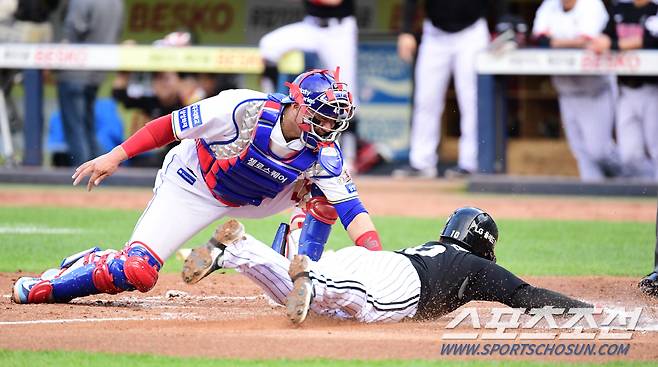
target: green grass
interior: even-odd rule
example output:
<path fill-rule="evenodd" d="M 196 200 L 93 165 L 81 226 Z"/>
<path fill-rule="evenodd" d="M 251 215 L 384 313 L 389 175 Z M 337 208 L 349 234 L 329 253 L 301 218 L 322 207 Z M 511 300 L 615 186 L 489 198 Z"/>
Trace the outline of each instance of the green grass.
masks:
<path fill-rule="evenodd" d="M 528 220 L 500 220 L 498 224 L 501 233 L 497 251 L 500 264 L 520 275 L 620 275 L 637 276 L 642 275 L 652 268 L 654 239 L 654 223 L 583 221 Z M 93 246 L 104 248 L 122 248 L 141 212 L 134 210 L 86 209 L 76 208 L 42 208 L 0 207 L 0 271 L 11 272 L 18 270 L 37 272 L 58 265 L 61 259 L 71 254 Z M 391 250 L 416 245 L 437 237 L 445 218 L 428 219 L 393 217 L 376 217 L 375 222 L 386 248 Z M 266 243 L 270 242 L 279 223 L 287 220 L 287 216 L 279 215 L 270 218 L 244 221 L 249 232 Z M 337 249 L 351 243 L 341 225 L 335 225 L 327 247 Z M 206 242 L 216 226 L 212 225 L 197 235 L 184 246 L 191 247 Z M 181 262 L 171 257 L 162 271 L 177 272 L 181 270 Z M 70 231 L 63 233 L 23 233 L 29 228 L 41 230 Z"/>
<path fill-rule="evenodd" d="M 137 365 L 159 367 L 163 366 L 200 367 L 208 366 L 221 367 L 235 366 L 258 367 L 264 366 L 271 367 L 326 367 L 361 366 L 384 367 L 414 366 L 418 367 L 433 366 L 460 366 L 464 367 L 495 366 L 533 367 L 562 365 L 567 366 L 575 366 L 576 364 L 569 363 L 522 361 L 511 361 L 507 360 L 495 361 L 484 361 L 480 360 L 464 361 L 451 360 L 445 361 L 411 361 L 389 360 L 378 361 L 350 360 L 344 361 L 320 359 L 295 360 L 224 360 L 204 358 L 188 358 L 145 355 L 139 355 L 73 352 L 56 351 L 36 352 L 0 350 L 0 365 L 8 367 L 31 366 L 71 366 L 84 367 L 89 366 L 120 367 Z M 580 366 L 604 366 L 608 367 L 621 366 L 655 366 L 655 362 L 618 361 L 603 363 L 593 363 L 577 364 Z"/>

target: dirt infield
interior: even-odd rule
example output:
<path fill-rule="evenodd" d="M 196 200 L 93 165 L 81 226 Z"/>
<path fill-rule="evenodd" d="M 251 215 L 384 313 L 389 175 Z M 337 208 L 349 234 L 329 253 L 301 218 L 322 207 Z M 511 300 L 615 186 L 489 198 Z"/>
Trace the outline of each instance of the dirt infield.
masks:
<path fill-rule="evenodd" d="M 463 183 L 434 180 L 393 180 L 389 178 L 357 178 L 360 197 L 369 211 L 375 215 L 386 215 L 445 218 L 457 207 L 471 205 L 484 208 L 496 218 L 528 218 L 654 222 L 656 217 L 656 198 L 647 199 L 627 198 L 600 198 L 506 195 L 479 195 L 463 192 Z M 45 206 L 88 207 L 130 209 L 144 209 L 152 194 L 149 189 L 122 189 L 101 187 L 88 194 L 82 186 L 75 189 L 56 187 L 48 190 L 22 189 L 0 190 L 0 206 Z"/>
<path fill-rule="evenodd" d="M 150 353 L 162 355 L 249 358 L 305 358 L 310 357 L 380 359 L 425 359 L 466 358 L 441 356 L 441 347 L 447 343 L 442 337 L 448 330 L 444 328 L 456 314 L 448 315 L 436 321 L 365 325 L 313 317 L 300 327 L 292 327 L 285 318 L 283 308 L 270 303 L 252 283 L 238 275 L 216 274 L 195 286 L 187 286 L 174 274 L 163 274 L 155 289 L 145 295 L 136 292 L 84 298 L 65 305 L 16 305 L 10 302 L 8 291 L 16 278 L 25 274 L 0 274 L 0 310 L 0 348 L 37 350 L 52 349 L 130 353 Z M 487 208 L 496 218 L 538 218 L 655 221 L 656 200 L 517 197 L 500 197 L 468 194 L 460 191 L 458 185 L 436 181 L 390 181 L 379 179 L 361 179 L 358 184 L 362 198 L 371 213 L 378 215 L 404 215 L 443 217 L 456 207 L 469 204 Z M 613 277 L 535 277 L 526 279 L 533 284 L 553 289 L 608 307 L 644 307 L 638 328 L 629 340 L 600 340 L 600 330 L 593 330 L 597 335 L 594 341 L 577 341 L 598 345 L 619 343 L 631 345 L 626 356 L 527 356 L 522 358 L 568 361 L 606 361 L 611 359 L 658 360 L 658 300 L 646 298 L 636 288 L 637 279 Z M 78 190 L 51 189 L 47 191 L 17 189 L 0 191 L 0 206 L 83 206 L 129 208 L 142 208 L 151 196 L 147 190 L 130 190 L 104 189 L 90 195 Z M 492 303 L 476 303 L 483 327 L 491 317 Z M 517 340 L 516 343 L 546 343 L 546 340 Z M 495 355 L 481 358 L 521 358 Z M 548 331 L 540 328 L 520 331 Z M 492 343 L 513 343 L 493 339 Z M 466 331 L 474 331 L 469 327 L 459 327 Z"/>
<path fill-rule="evenodd" d="M 296 329 L 286 319 L 283 307 L 272 305 L 253 284 L 240 275 L 215 274 L 196 286 L 185 285 L 175 274 L 165 274 L 154 290 L 146 294 L 101 295 L 78 300 L 66 305 L 14 305 L 5 294 L 0 303 L 2 310 L 0 348 L 41 350 L 54 349 L 111 352 L 151 353 L 160 355 L 247 358 L 302 358 L 319 357 L 343 359 L 444 359 L 440 352 L 446 325 L 456 314 L 448 315 L 436 321 L 367 325 L 312 317 Z M 595 301 L 607 300 L 605 304 L 630 307 L 646 307 L 640 327 L 646 329 L 656 328 L 658 320 L 658 302 L 642 296 L 635 286 L 636 279 L 599 277 L 553 278 L 528 278 L 535 284 L 560 290 L 577 297 Z M 631 345 L 628 355 L 615 357 L 605 356 L 576 357 L 554 356 L 554 360 L 608 360 L 612 358 L 652 360 L 658 359 L 657 331 L 635 331 L 631 340 L 599 341 L 595 343 L 619 343 Z M 483 326 L 491 317 L 491 307 L 495 304 L 477 303 L 478 309 Z M 1 274 L 0 289 L 8 290 L 18 274 Z M 546 342 L 539 340 L 524 340 L 535 343 Z M 567 320 L 557 321 L 561 326 Z M 462 325 L 470 325 L 468 320 Z"/>

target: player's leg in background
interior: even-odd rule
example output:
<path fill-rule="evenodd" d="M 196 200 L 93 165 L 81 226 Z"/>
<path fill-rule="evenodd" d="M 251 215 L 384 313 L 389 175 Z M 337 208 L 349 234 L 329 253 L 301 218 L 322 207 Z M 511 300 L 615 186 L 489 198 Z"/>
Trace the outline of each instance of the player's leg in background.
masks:
<path fill-rule="evenodd" d="M 477 172 L 478 133 L 477 120 L 477 74 L 475 68 L 477 54 L 487 47 L 489 36 L 485 19 L 480 19 L 466 29 L 454 35 L 454 40 L 457 51 L 454 65 L 455 87 L 459 106 L 461 135 L 459 141 L 458 167 L 470 172 Z"/>
<path fill-rule="evenodd" d="M 641 113 L 644 107 L 641 93 L 637 93 L 637 90 L 626 86 L 621 86 L 619 98 L 617 105 L 616 128 L 616 134 L 618 147 L 623 170 L 625 176 L 634 177 L 647 177 L 651 168 L 648 160 L 645 154 L 644 141 L 641 120 Z"/>
<path fill-rule="evenodd" d="M 267 245 L 247 234 L 246 239 L 240 240 L 233 244 L 227 246 L 220 260 L 220 267 L 228 269 L 235 269 L 249 278 L 253 281 L 272 299 L 279 304 L 284 305 L 287 297 L 292 288 L 292 282 L 288 274 L 288 270 L 290 262 L 287 258 L 279 254 Z"/>
<path fill-rule="evenodd" d="M 84 123 L 85 109 L 84 96 L 83 92 L 84 86 L 68 81 L 59 81 L 57 84 L 57 96 L 66 140 L 71 158 L 71 162 L 72 166 L 76 167 L 87 161 L 89 156 L 92 154 L 89 146 Z"/>
<path fill-rule="evenodd" d="M 581 174 L 582 179 L 588 181 L 601 180 L 607 177 L 603 167 L 612 167 L 615 156 L 615 148 L 613 140 L 614 118 L 612 107 L 614 102 L 611 88 L 606 88 L 599 93 L 591 96 L 584 96 L 580 98 L 577 106 L 572 106 L 572 108 L 577 109 L 577 119 L 582 140 L 575 142 L 581 144 L 583 149 L 582 164 L 580 162 L 578 167 L 583 166 L 583 170 Z"/>
<path fill-rule="evenodd" d="M 581 180 L 586 181 L 597 181 L 602 180 L 604 176 L 599 166 L 589 156 L 584 143 L 588 131 L 584 130 L 593 128 L 582 121 L 587 121 L 587 117 L 582 115 L 592 111 L 583 111 L 581 106 L 589 97 L 570 95 L 563 93 L 559 97 L 559 106 L 564 129 L 568 144 L 577 162 L 578 167 Z"/>
<path fill-rule="evenodd" d="M 658 86 L 652 85 L 646 85 L 642 87 L 643 90 L 642 95 L 643 99 L 642 104 L 644 108 L 641 119 L 642 119 L 643 133 L 645 141 L 644 143 L 652 162 L 653 173 L 654 180 L 658 182 Z"/>
<path fill-rule="evenodd" d="M 410 164 L 414 169 L 433 171 L 435 176 L 438 161 L 437 150 L 440 138 L 440 124 L 445 102 L 446 92 L 450 79 L 453 62 L 454 48 L 462 46 L 445 42 L 447 35 L 436 28 L 426 19 L 423 28 L 423 39 L 420 43 L 415 70 L 414 102 L 410 138 Z"/>
<path fill-rule="evenodd" d="M 85 112 L 83 121 L 84 125 L 84 129 L 88 147 L 89 147 L 89 157 L 85 160 L 90 160 L 104 153 L 102 149 L 101 149 L 96 136 L 96 125 L 94 109 L 99 87 L 98 85 L 88 85 L 83 88 L 84 108 Z"/>
<path fill-rule="evenodd" d="M 317 26 L 306 21 L 302 21 L 280 27 L 264 35 L 259 42 L 259 50 L 265 62 L 265 72 L 261 81 L 261 85 L 262 91 L 268 93 L 277 92 L 278 82 L 278 73 L 277 62 L 288 52 L 294 50 L 311 51 L 315 51 L 318 43 L 320 43 Z"/>
<path fill-rule="evenodd" d="M 358 47 L 358 30 L 355 16 L 351 16 L 342 19 L 340 23 L 336 22 L 331 24 L 327 27 L 318 30 L 322 35 L 317 52 L 320 59 L 324 67 L 331 71 L 335 70 L 338 65 L 340 68 L 340 73 L 339 77 L 340 81 L 347 83 L 349 90 L 353 93 L 354 105 L 359 106 L 359 92 L 357 76 L 358 62 L 357 63 Z M 348 130 L 342 133 L 340 139 L 341 148 L 343 155 L 344 161 L 347 166 L 350 173 L 357 173 L 356 165 L 358 150 L 357 146 L 358 136 L 357 131 L 358 107 L 356 111 L 357 115 L 352 121 Z"/>

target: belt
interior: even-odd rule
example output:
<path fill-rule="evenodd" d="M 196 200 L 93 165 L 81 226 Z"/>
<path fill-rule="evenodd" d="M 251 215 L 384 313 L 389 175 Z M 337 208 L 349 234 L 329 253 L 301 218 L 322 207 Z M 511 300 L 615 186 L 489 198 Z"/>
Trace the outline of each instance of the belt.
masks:
<path fill-rule="evenodd" d="M 310 16 L 311 21 L 316 25 L 322 28 L 326 28 L 333 24 L 339 24 L 343 22 L 341 21 L 347 17 L 337 17 L 323 18 L 314 16 Z"/>

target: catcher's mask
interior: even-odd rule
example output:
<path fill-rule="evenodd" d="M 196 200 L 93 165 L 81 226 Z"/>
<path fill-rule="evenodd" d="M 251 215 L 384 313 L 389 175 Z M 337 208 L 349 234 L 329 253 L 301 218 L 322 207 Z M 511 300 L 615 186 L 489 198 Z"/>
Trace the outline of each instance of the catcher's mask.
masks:
<path fill-rule="evenodd" d="M 463 207 L 454 211 L 448 219 L 440 236 L 441 242 L 449 244 L 456 244 L 476 255 L 494 262 L 496 261 L 495 252 L 495 246 L 498 239 L 498 229 L 496 223 L 490 215 L 482 210 L 474 207 Z"/>
<path fill-rule="evenodd" d="M 339 67 L 332 73 L 324 69 L 315 69 L 301 74 L 291 83 L 285 83 L 289 88 L 289 95 L 283 99 L 281 103 L 295 103 L 301 107 L 300 113 L 302 117 L 298 125 L 302 131 L 301 140 L 308 146 L 314 148 L 322 144 L 332 143 L 337 139 L 341 132 L 347 129 L 350 121 L 354 115 L 355 107 L 353 103 L 352 95 L 347 88 L 347 84 L 339 81 Z"/>

